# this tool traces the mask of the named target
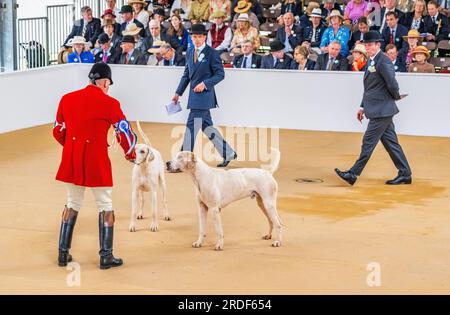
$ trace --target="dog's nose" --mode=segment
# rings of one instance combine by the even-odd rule
[[[166,163],[166,167],[168,171],[169,170],[171,165],[171,161],[167,161]]]

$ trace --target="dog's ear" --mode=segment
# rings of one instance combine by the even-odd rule
[[[148,149],[148,153],[147,155],[146,162],[148,163],[154,160],[155,158],[154,154],[153,153],[150,148],[151,147],[146,148]]]
[[[190,169],[194,168],[197,161],[195,154],[192,152],[190,152],[189,157],[189,159],[187,163],[187,167]]]

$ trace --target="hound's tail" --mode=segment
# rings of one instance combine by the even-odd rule
[[[145,144],[151,147],[151,144],[148,137],[146,135],[142,129],[139,121],[137,120],[136,122],[139,133],[144,140]]]
[[[271,163],[267,169],[272,175],[278,169],[281,157],[281,153],[278,149],[271,147]]]

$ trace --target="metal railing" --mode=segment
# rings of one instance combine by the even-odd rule
[[[92,10],[94,18],[95,17],[101,18],[100,17],[106,8],[106,1],[102,0],[74,0],[75,12],[75,16],[76,20],[81,18],[81,8],[84,6],[89,6]],[[116,3],[116,7],[120,8],[120,7],[129,2],[126,0],[117,0]]]
[[[40,67],[48,65],[48,21],[47,17],[39,17],[35,18],[18,19],[17,36],[17,48],[18,52],[17,67],[18,70],[29,69]]]
[[[74,5],[56,5],[47,7],[48,27],[49,32],[48,36],[49,40],[48,42],[49,60],[49,64],[56,63],[59,51],[61,46],[71,31],[73,25],[74,17]]]

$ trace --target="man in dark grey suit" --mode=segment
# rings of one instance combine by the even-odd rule
[[[367,69],[364,75],[364,93],[362,103],[357,115],[358,120],[361,122],[365,115],[369,120],[368,127],[363,139],[362,150],[359,158],[349,171],[341,171],[336,168],[335,170],[339,177],[351,185],[353,185],[369,160],[377,144],[380,140],[387,151],[398,170],[398,175],[395,179],[387,181],[386,184],[392,185],[405,184],[411,184],[412,180],[411,175],[411,170],[405,155],[399,143],[393,122],[393,118],[399,111],[394,101],[404,98],[399,93],[399,87],[395,75],[394,67],[391,61],[380,49],[382,39],[380,34],[376,31],[370,31],[364,34],[364,42],[367,51],[370,57]]]

